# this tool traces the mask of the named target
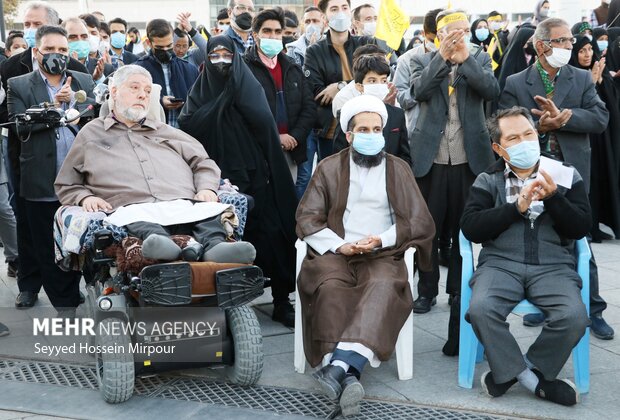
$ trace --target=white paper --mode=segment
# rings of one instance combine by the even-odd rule
[[[537,179],[544,179],[540,171],[542,168],[552,178],[557,185],[560,185],[570,190],[572,186],[574,168],[564,166],[562,162],[558,161],[542,156],[541,155],[539,167],[539,171]]]
[[[155,223],[160,225],[165,226],[195,222],[216,216],[229,209],[233,209],[232,205],[214,202],[205,202],[193,203],[187,200],[174,200],[161,202],[136,204],[118,208],[113,214],[104,219],[104,222],[117,226],[122,226],[139,221]]]

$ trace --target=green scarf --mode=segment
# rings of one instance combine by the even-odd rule
[[[542,65],[538,59],[536,62],[536,66],[541,77],[545,90],[546,96],[548,97],[553,94],[554,90],[554,84],[549,77],[549,76],[542,66]]]

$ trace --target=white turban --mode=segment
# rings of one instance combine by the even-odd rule
[[[347,132],[348,126],[351,119],[359,113],[368,112],[380,114],[382,121],[382,127],[385,127],[387,123],[388,115],[386,107],[382,101],[376,97],[371,95],[361,95],[347,101],[342,108],[340,112],[340,125],[343,132]]]

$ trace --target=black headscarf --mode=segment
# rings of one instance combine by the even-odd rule
[[[585,70],[589,70],[593,68],[595,62],[601,59],[601,53],[595,40],[591,40],[587,37],[583,35],[576,36],[577,41],[573,46],[571,54],[571,58],[569,64],[575,67],[580,68]],[[579,64],[578,55],[580,50],[589,44],[593,50],[593,56],[590,64],[587,68]]]
[[[579,22],[575,24],[574,24],[572,28],[571,29],[572,34],[576,36],[577,35],[583,35],[583,33],[587,30],[591,30],[592,32],[592,27],[589,22]]]
[[[243,60],[230,37],[223,35],[210,38],[207,44],[207,55],[220,46],[234,53],[228,75],[223,75],[208,58],[205,62],[205,68],[189,94],[178,120],[181,129],[199,140],[204,146],[210,157],[215,160],[222,172],[222,177],[227,178],[244,193],[254,196],[257,207],[273,207],[267,211],[273,211],[280,215],[281,225],[286,235],[294,238],[296,198],[293,181],[281,148],[277,128],[263,89]],[[265,190],[272,187],[272,196],[277,203],[268,203]],[[263,212],[264,208],[257,208],[257,212]]]
[[[607,69],[616,72],[620,70],[620,28],[613,27],[607,29],[609,42],[606,56],[607,62]],[[616,85],[620,88],[620,78],[614,78]]]
[[[599,27],[592,29],[593,33],[594,39],[597,40],[602,36],[607,35],[608,37],[608,32],[605,28]]]
[[[501,68],[498,80],[499,81],[500,89],[503,90],[506,80],[509,76],[520,72],[526,69],[531,63],[527,62],[525,57],[524,48],[527,42],[533,35],[535,30],[531,25],[523,25],[517,30],[510,43],[507,50],[503,56]]]
[[[612,0],[609,6],[608,16],[607,21],[607,28],[609,29],[615,27],[620,27],[620,0]]]
[[[476,36],[475,32],[479,23],[481,22],[485,22],[487,23],[487,27],[488,29],[488,24],[487,20],[483,18],[479,18],[473,22],[470,29],[471,33],[471,42],[477,45],[483,44],[487,47],[489,45],[492,39],[492,35],[489,29],[489,36],[484,40],[479,40]]]

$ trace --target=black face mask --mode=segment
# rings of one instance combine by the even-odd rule
[[[222,76],[226,77],[229,75],[232,64],[233,63],[228,63],[221,62],[217,63],[212,64],[216,69]]]
[[[53,53],[41,54],[42,56],[41,66],[46,73],[54,75],[58,75],[62,74],[66,71],[69,58],[69,56],[58,53]]]
[[[283,44],[286,48],[286,45],[295,41],[298,39],[293,36],[283,36],[282,39]]]
[[[536,50],[535,50],[532,42],[527,42],[524,49],[527,54],[529,55],[536,56],[537,54]]]
[[[174,53],[172,49],[164,50],[165,49],[156,48],[152,48],[152,53],[155,58],[162,63],[165,64],[169,63],[172,59],[172,57]]]
[[[235,24],[242,30],[246,31],[250,29],[251,28],[252,18],[251,14],[247,12],[242,13],[242,14],[235,16],[234,21],[235,19]]]

